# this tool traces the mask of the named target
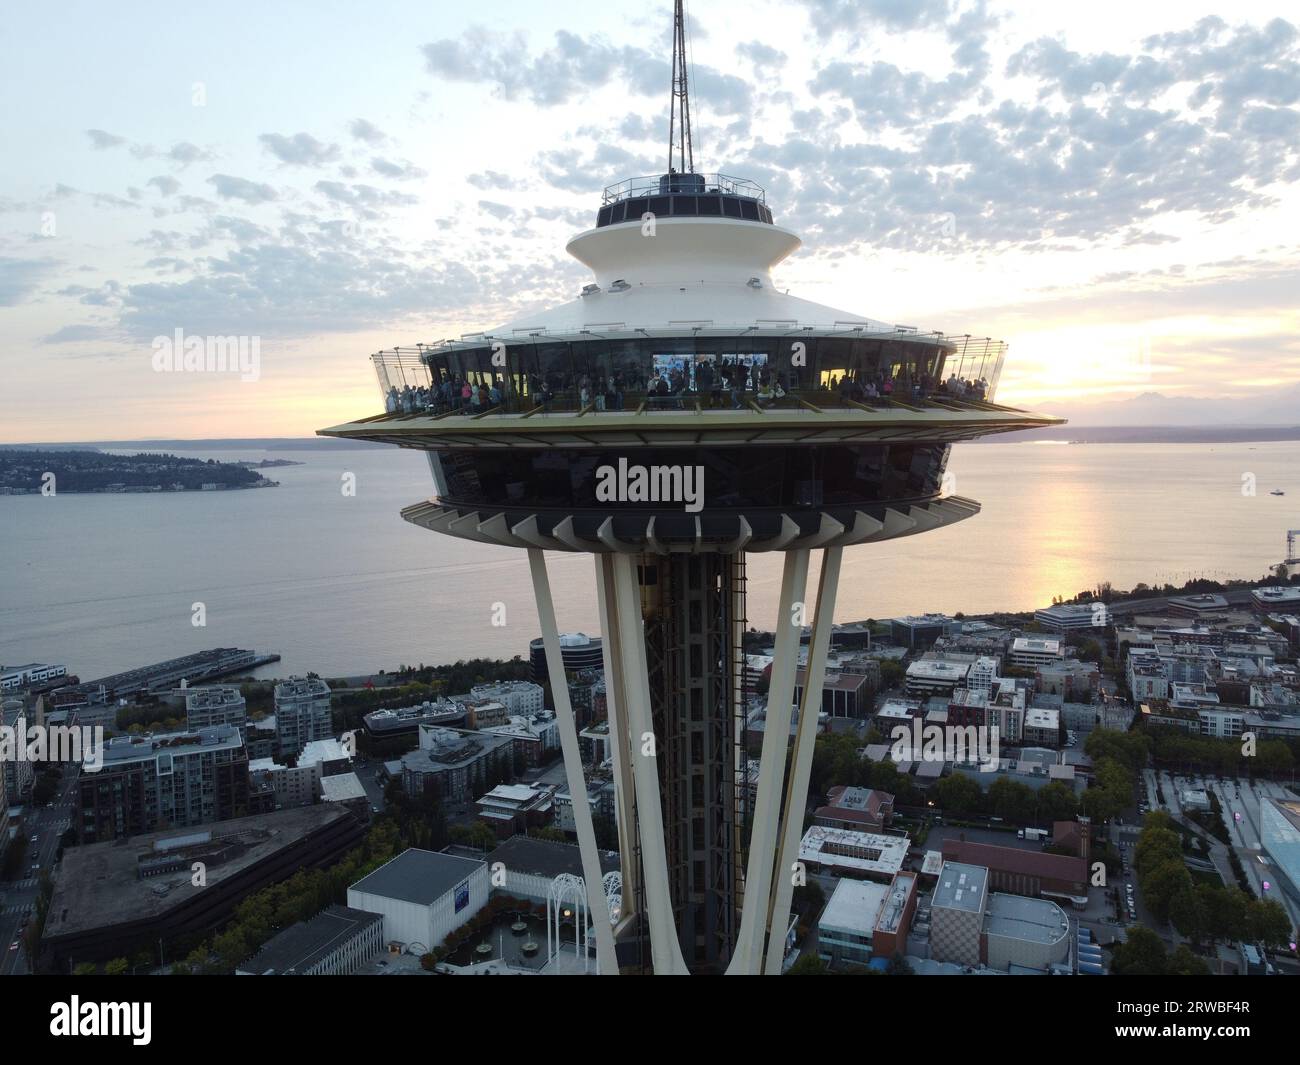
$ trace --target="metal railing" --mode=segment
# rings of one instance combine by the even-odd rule
[[[631,198],[676,194],[717,194],[734,195],[754,199],[761,203],[765,203],[765,190],[751,180],[722,174],[675,173],[630,178],[606,187],[603,192],[602,207]]]

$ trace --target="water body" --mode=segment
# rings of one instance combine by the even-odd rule
[[[397,511],[433,491],[425,458],[416,452],[376,449],[338,452],[187,451],[179,453],[231,460],[293,458],[305,464],[265,471],[280,488],[210,493],[0,497],[0,662],[61,662],[85,679],[215,646],[236,646],[281,654],[282,662],[262,672],[340,675],[475,656],[522,656],[539,631],[524,552],[436,535],[402,522]],[[1107,580],[1123,589],[1143,580],[1181,582],[1192,575],[1258,577],[1283,557],[1286,528],[1300,528],[1300,442],[1248,444],[967,444],[953,448],[954,491],[982,502],[983,514],[945,530],[846,550],[836,619],[844,621],[930,611],[1029,610]],[[562,629],[599,631],[590,556],[550,554],[551,579]],[[777,556],[751,555],[748,614],[751,626],[772,628],[781,568]],[[505,626],[492,625],[495,603],[505,604]],[[203,603],[206,626],[192,625],[195,603]],[[345,474],[355,475],[356,495],[341,491]],[[1256,494],[1243,494],[1243,476],[1254,474]]]

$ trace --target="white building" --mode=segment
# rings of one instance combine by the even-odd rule
[[[0,671],[0,692],[13,691],[66,676],[66,665],[50,665],[38,663],[29,663],[24,665],[13,667],[3,667]]]
[[[424,954],[439,946],[451,932],[465,924],[487,904],[490,888],[487,862],[413,848],[407,850],[348,888],[348,907],[384,915],[384,940],[401,945],[406,952]]]
[[[906,862],[909,840],[907,836],[884,835],[813,825],[807,829],[800,843],[799,860],[812,867],[864,879],[889,880],[900,871]]]
[[[332,733],[331,697],[328,685],[319,677],[303,678],[295,677],[276,685],[274,695],[278,754],[298,754],[308,742],[330,737]]]
[[[972,664],[933,659],[921,659],[911,663],[907,668],[905,690],[908,697],[948,696],[955,688],[965,685]]]
[[[541,714],[544,708],[544,691],[540,685],[526,681],[512,681],[474,686],[469,693],[473,700],[481,702],[497,701],[503,704],[510,715],[529,717]]]
[[[1035,621],[1043,628],[1051,631],[1062,632],[1076,631],[1093,628],[1102,629],[1109,625],[1111,619],[1104,602],[1079,604],[1058,604],[1037,610],[1035,614]]]
[[[247,722],[246,701],[237,686],[208,686],[183,689],[185,698],[187,727],[192,730],[220,725],[240,726]]]
[[[1063,657],[1063,645],[1060,639],[1021,636],[1014,639],[1009,655],[1009,664],[1014,667],[1026,669],[1036,669],[1041,666],[1054,664]]]
[[[989,656],[982,656],[977,658],[971,666],[966,679],[966,685],[969,690],[981,693],[987,696],[991,694],[1000,679],[997,659]]]

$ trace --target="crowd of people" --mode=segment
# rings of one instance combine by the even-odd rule
[[[743,409],[755,402],[761,407],[775,406],[799,386],[759,361],[741,360],[716,366],[708,360],[691,365],[681,358],[653,368],[649,375],[616,373],[606,376],[528,373],[526,406],[549,411],[556,405],[600,412],[624,410],[629,396],[653,409],[684,409],[688,397],[692,407]],[[389,386],[384,405],[388,414],[500,413],[517,405],[513,378],[483,373],[462,376],[448,373],[429,385]],[[934,396],[983,402],[990,388],[985,378],[965,379],[954,373],[940,381],[928,373],[892,375],[884,370],[878,373],[829,374],[816,391],[837,395],[841,402],[885,406],[895,399],[919,401]]]

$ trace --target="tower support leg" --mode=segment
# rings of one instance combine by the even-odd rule
[[[640,882],[639,857],[637,842],[637,816],[627,713],[627,702],[616,601],[613,556],[609,554],[594,554],[606,693],[606,703],[613,773],[616,784],[617,822],[623,890],[618,926],[622,926],[637,914],[637,886]]]
[[[656,975],[686,975],[688,970],[680,948],[671,898],[657,762],[651,711],[644,629],[639,586],[632,556],[614,553],[611,562],[614,590],[612,601],[618,619],[615,628],[622,677],[630,759],[635,790],[636,822],[650,935],[652,967]]]
[[[769,935],[764,973],[779,976],[784,960],[784,938],[793,894],[795,866],[798,856],[816,739],[818,716],[821,709],[825,674],[843,547],[830,547],[823,550],[816,605],[798,722],[786,794],[775,873],[772,908],[768,918]]]
[[[732,959],[726,972],[730,975],[756,975],[761,971],[770,906],[775,856],[778,843],[778,825],[785,773],[785,757],[789,739],[797,658],[802,627],[799,621],[806,589],[810,550],[798,549],[785,553],[779,603],[773,659],[757,789],[744,890],[740,930]]]
[[[575,721],[570,701],[544,552],[537,548],[529,548],[528,554],[534,592],[540,620],[548,675],[555,707],[567,782],[571,798],[588,903],[589,918],[595,927],[598,973],[616,975],[618,971],[608,905],[604,897],[603,878],[583,771]]]

